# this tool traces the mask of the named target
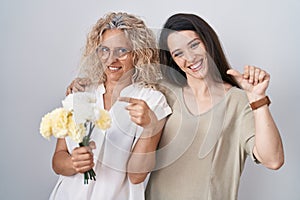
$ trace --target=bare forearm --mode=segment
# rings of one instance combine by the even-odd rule
[[[147,176],[150,171],[154,168],[155,164],[155,153],[141,154],[137,154],[135,153],[130,157],[127,168],[129,178],[132,183],[137,184],[143,182]]]
[[[154,168],[155,164],[155,152],[159,138],[160,138],[160,133],[159,136],[154,136],[151,138],[140,138],[135,147],[131,155],[127,165],[128,174],[129,178],[132,183],[137,184],[143,182],[150,171]]]
[[[55,173],[66,176],[71,176],[77,173],[75,169],[73,167],[71,157],[69,153],[65,151],[57,151],[59,152],[55,152],[55,153],[52,160],[52,167],[55,172]]]
[[[129,178],[132,183],[137,184],[144,181],[150,171],[152,171],[155,165],[155,157],[156,153],[155,151],[156,149],[161,136],[161,131],[160,131],[156,134],[148,138],[140,138],[135,147],[131,155],[127,165],[128,174]]]
[[[255,139],[255,144],[254,153],[255,155],[263,165],[271,169],[277,169],[282,166],[284,162],[284,158],[283,147],[279,131],[271,115],[269,108],[268,109],[267,105],[261,107],[254,111],[255,123],[256,132]]]

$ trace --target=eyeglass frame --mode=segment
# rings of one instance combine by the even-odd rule
[[[113,57],[116,58],[121,61],[126,60],[128,56],[128,54],[132,52],[132,50],[130,50],[124,47],[117,47],[113,49],[108,48],[110,47],[104,46],[100,44],[96,49],[96,53],[99,58],[99,59],[106,60],[111,56],[111,52],[113,51]],[[100,49],[104,49],[104,48],[108,50],[106,51],[101,51],[102,53],[102,55],[100,55]],[[126,50],[126,52],[122,53],[123,52],[118,52],[121,50]],[[103,52],[106,53],[107,53],[107,54],[104,58]]]

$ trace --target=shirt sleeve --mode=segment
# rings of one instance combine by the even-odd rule
[[[255,129],[254,116],[252,111],[249,105],[249,103],[246,103],[245,107],[244,107],[240,116],[241,118],[240,130],[241,130],[241,141],[242,148],[246,154],[250,156],[250,157],[254,162],[259,163],[259,162],[255,157],[253,153],[253,149],[255,144]]]
[[[149,106],[153,111],[158,119],[158,120],[162,119],[166,117],[170,114],[172,113],[171,108],[170,108],[164,95],[161,93],[157,91],[156,90],[156,94],[154,98],[152,98],[153,102],[152,104],[152,101],[149,101],[150,105]],[[157,95],[157,99],[156,97]]]
[[[155,90],[151,88],[143,88],[142,91],[143,95],[141,97],[147,104],[150,108],[155,114],[158,119],[159,120],[160,120],[166,117],[173,112],[167,102],[166,98],[162,93],[162,92]]]
[[[163,93],[157,90],[155,90],[151,88],[147,88],[143,87],[144,88],[139,88],[139,89],[138,93],[135,93],[132,97],[144,100],[152,111],[154,112],[158,120],[160,120],[166,117],[173,112],[167,102],[166,98],[163,94]],[[141,126],[137,126],[136,128],[136,132],[134,141],[132,147],[133,148],[138,140],[142,133],[143,129]]]

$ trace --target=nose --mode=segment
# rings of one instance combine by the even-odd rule
[[[109,56],[106,60],[105,62],[108,66],[109,65],[117,61],[118,57],[117,59],[117,56],[114,55],[114,52],[110,52]]]
[[[185,60],[189,63],[193,63],[195,61],[196,57],[197,56],[193,53],[189,51],[186,51],[184,55]]]

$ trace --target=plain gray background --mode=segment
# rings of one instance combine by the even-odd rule
[[[299,88],[300,60],[299,52],[300,42],[299,38],[300,32],[299,20],[300,0],[254,0],[250,1],[194,0],[185,1],[181,0],[151,0],[147,1],[137,0],[122,1],[118,0],[43,0],[28,0],[24,1],[12,0],[1,0],[0,5],[0,75],[1,106],[0,117],[1,136],[0,167],[0,199],[35,199],[40,200],[47,199],[57,179],[57,175],[51,170],[51,159],[55,145],[54,137],[50,142],[41,137],[39,133],[39,125],[41,117],[46,113],[59,106],[61,101],[64,97],[65,88],[76,75],[80,55],[86,39],[86,35],[98,18],[109,11],[125,11],[142,17],[150,28],[160,28],[165,20],[172,14],[179,12],[190,12],[198,14],[208,21],[216,30],[221,40],[232,67],[242,71],[244,65],[249,64],[259,66],[267,70],[271,75],[271,82],[268,90],[268,94],[272,101],[270,108],[281,132],[286,156],[285,164],[279,171],[272,171],[248,161],[241,179],[239,200],[300,200],[299,184],[300,172],[299,144],[300,134],[298,130],[299,121],[298,114],[300,110],[298,101],[300,96]]]

